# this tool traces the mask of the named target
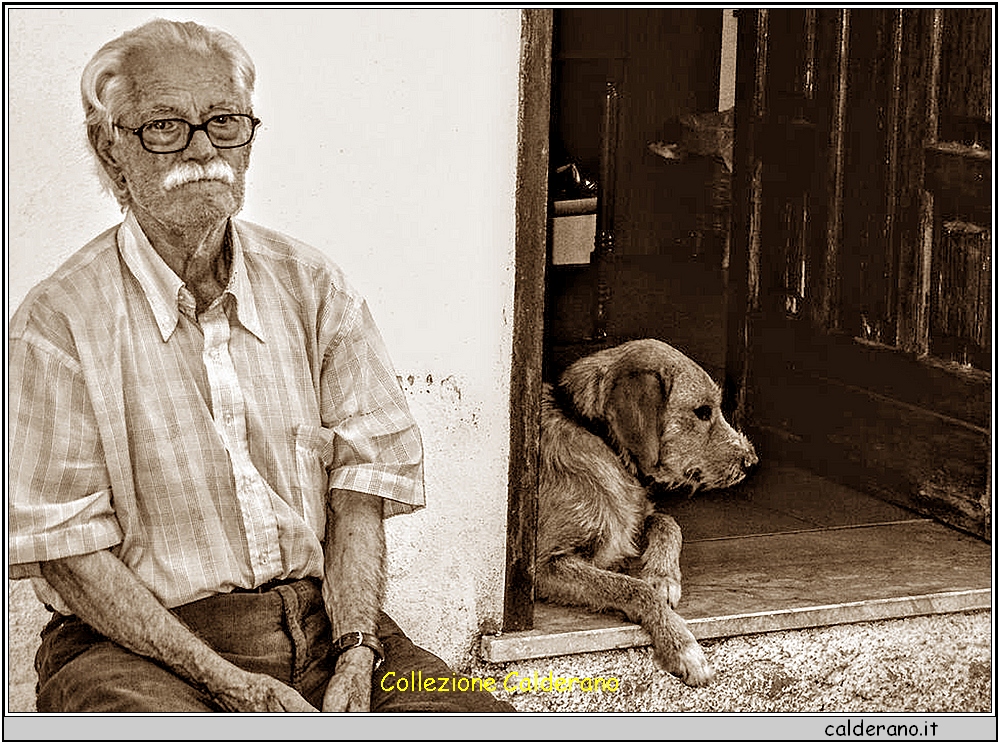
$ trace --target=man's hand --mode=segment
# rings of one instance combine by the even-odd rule
[[[370,712],[372,666],[374,659],[372,650],[362,646],[346,650],[338,660],[335,672],[327,686],[322,707],[322,712]]]
[[[232,684],[213,691],[213,698],[228,712],[265,712],[269,713],[282,712],[318,712],[297,691],[274,678],[263,674],[244,673],[234,677]]]

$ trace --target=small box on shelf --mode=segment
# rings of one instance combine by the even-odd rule
[[[561,200],[553,201],[552,220],[552,264],[557,265],[573,265],[588,264],[595,244],[597,197]]]

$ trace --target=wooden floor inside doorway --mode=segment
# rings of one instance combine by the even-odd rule
[[[794,466],[767,463],[742,485],[726,491],[703,493],[670,507],[684,533],[682,560],[685,594],[677,610],[686,619],[695,636],[703,639],[852,622],[987,608],[991,606],[992,557],[989,544]],[[534,630],[483,637],[482,650],[485,661],[502,662],[649,644],[648,634],[616,613],[593,614],[581,610],[536,603]]]

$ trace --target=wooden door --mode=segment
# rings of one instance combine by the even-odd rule
[[[991,293],[991,9],[781,9],[740,11],[732,261],[727,319],[727,404],[738,420],[756,427],[770,452],[795,455],[820,472],[983,537],[990,533],[992,318]]]

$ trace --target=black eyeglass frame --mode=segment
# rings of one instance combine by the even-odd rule
[[[185,150],[190,144],[196,131],[204,131],[211,144],[218,149],[235,149],[248,145],[254,138],[257,127],[261,124],[261,120],[249,114],[237,114],[218,114],[197,125],[179,117],[172,117],[152,119],[135,128],[128,127],[120,124],[113,124],[118,128],[130,132],[138,137],[143,148],[147,151],[154,154],[173,154]],[[182,122],[188,126],[188,136],[183,146],[170,150],[153,150],[145,141],[143,132],[146,127],[157,122],[170,121]],[[251,128],[248,139],[240,144],[230,145],[220,145],[216,143],[208,129],[209,123],[220,117],[236,117],[250,120]]]

